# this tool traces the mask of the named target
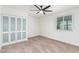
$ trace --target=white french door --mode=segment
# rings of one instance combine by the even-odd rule
[[[15,42],[21,40],[26,39],[26,19],[21,17],[17,17],[7,16],[2,16],[2,44],[13,42]]]

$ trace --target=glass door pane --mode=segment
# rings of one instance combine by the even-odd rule
[[[23,32],[22,38],[24,38],[22,39],[26,38],[26,32]]]
[[[15,33],[11,33],[11,41],[15,41],[16,40],[15,35]]]
[[[9,42],[9,35],[10,34],[6,33],[4,34],[3,35],[3,43],[5,43]]]
[[[11,31],[15,31],[15,17],[11,17]]]
[[[21,40],[21,32],[18,32],[17,35],[17,40]]]
[[[20,31],[21,31],[21,18],[17,18],[17,30]]]
[[[9,20],[8,16],[3,16],[3,32],[8,32],[9,30]]]
[[[23,19],[23,25],[22,23],[23,27],[23,30],[26,30],[26,19]]]

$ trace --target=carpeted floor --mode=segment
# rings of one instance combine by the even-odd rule
[[[4,53],[78,53],[79,51],[79,47],[72,45],[61,42],[51,39],[40,36],[38,36],[36,37],[30,38],[26,41],[14,44],[2,47],[2,48],[1,52]]]

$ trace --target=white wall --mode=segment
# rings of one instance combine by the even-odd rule
[[[40,28],[41,26],[41,35],[54,39],[65,42],[72,44],[77,45],[79,46],[79,8],[74,8],[74,9],[67,11],[66,11],[59,13],[51,15],[48,16],[48,15],[44,17],[43,17],[39,20],[41,20]],[[63,16],[64,15],[72,15],[73,19],[73,27],[72,31],[64,31],[62,30],[63,31],[58,31],[56,28],[56,20],[58,19],[55,19],[59,16]]]
[[[31,37],[39,35],[40,28],[39,25],[39,20],[40,22],[39,18],[31,16],[29,16],[28,19],[28,37]]]

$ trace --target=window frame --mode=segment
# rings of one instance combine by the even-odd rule
[[[57,17],[57,20],[56,23],[57,21],[56,29],[59,30],[71,31],[73,30],[73,16],[71,15],[63,15],[65,16],[61,16]],[[62,30],[60,26],[60,29],[57,28],[58,26],[58,21],[57,23],[58,19],[58,18],[62,17],[63,18],[62,22],[65,23],[65,17],[67,16],[71,16],[71,30],[67,29],[65,29],[65,24],[63,24],[63,28]],[[67,27],[69,27],[67,23],[66,22]]]

